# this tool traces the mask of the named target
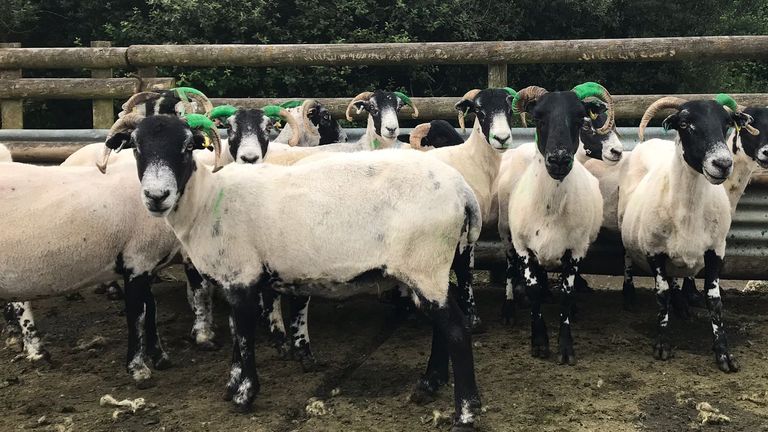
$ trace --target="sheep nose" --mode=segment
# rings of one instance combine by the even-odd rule
[[[166,189],[167,190],[160,191],[159,193],[155,191],[150,191],[146,190],[143,192],[146,198],[147,198],[157,203],[161,202],[165,199],[170,195],[170,190]]]
[[[622,151],[614,148],[610,149],[611,156],[617,156],[617,157],[622,155]]]
[[[258,155],[253,156],[249,157],[244,155],[241,155],[240,158],[244,163],[252,164],[259,160],[260,156]]]
[[[501,136],[500,135],[496,135],[495,137],[496,139],[501,145],[505,144],[508,139],[509,141],[510,136],[509,134]]]
[[[396,132],[397,128],[398,127],[387,127],[385,128],[390,134],[390,135],[394,134]]]
[[[762,160],[764,160],[768,159],[768,148],[765,148],[761,150],[758,158]]]
[[[733,163],[731,158],[719,158],[712,161],[712,165],[713,165],[719,169],[724,172],[726,172],[731,168]]]
[[[547,162],[551,165],[562,167],[570,166],[572,162],[572,158],[566,153],[560,153],[556,154],[550,155],[547,158]]]

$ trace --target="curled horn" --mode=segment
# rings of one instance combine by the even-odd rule
[[[214,150],[215,159],[213,173],[217,172],[223,167],[221,164],[221,156],[222,146],[221,139],[218,132],[215,127],[208,131],[208,134],[212,139]]]
[[[290,125],[293,132],[288,144],[292,147],[298,145],[301,138],[302,131],[295,117],[288,111],[282,107],[274,105],[269,105],[262,108],[264,115],[273,119],[280,118]]]
[[[193,93],[188,95],[189,99],[193,100],[193,101],[197,102],[198,106],[204,110],[203,114],[208,114],[213,109],[213,105],[211,101],[204,95],[200,95]]]
[[[644,142],[644,131],[651,119],[660,111],[664,109],[674,109],[679,110],[681,105],[687,102],[687,100],[678,97],[668,96],[659,99],[651,104],[646,110],[641,119],[638,130],[638,135],[640,142]]]
[[[602,127],[596,130],[596,133],[603,135],[608,134],[613,128],[615,124],[615,118],[614,103],[612,97],[606,88],[599,84],[594,82],[587,82],[574,87],[572,90],[581,101],[588,97],[594,97],[606,103],[607,107],[607,112],[608,118]]]
[[[353,98],[351,102],[348,105],[346,111],[346,119],[351,122],[352,120],[351,110],[353,109],[355,102],[363,100],[369,100],[373,93],[374,92],[362,92]]]
[[[144,117],[144,116],[138,113],[129,112],[117,120],[110,129],[107,135],[107,140],[119,132],[130,131],[134,130],[138,124]],[[109,158],[112,151],[105,143],[102,155],[101,160],[96,162],[96,166],[102,174],[106,174],[106,170]],[[122,147],[117,149],[118,153]]]
[[[308,99],[303,102],[300,110],[303,120],[305,127],[305,133],[312,135],[319,135],[319,131],[317,130],[309,119],[309,110],[315,107],[320,104],[318,102],[312,99]]]
[[[422,140],[426,137],[429,132],[431,128],[431,123],[422,123],[413,128],[409,138],[409,142],[412,148],[416,149],[425,150],[422,146]]]
[[[205,115],[193,113],[192,114],[188,114],[182,118],[190,128],[200,130],[210,138],[213,144],[215,157],[213,171],[214,173],[218,171],[222,168],[221,161],[221,141],[215,123]]]
[[[514,97],[512,102],[513,110],[521,116],[521,120],[524,126],[527,126],[525,119],[526,106],[530,103],[535,101],[540,97],[549,92],[545,89],[537,86],[530,86],[519,90]]]
[[[135,106],[145,102],[159,98],[161,94],[156,92],[150,91],[145,91],[133,95],[121,106],[122,110],[118,115],[118,117],[122,117],[127,114],[133,111],[133,109]]]
[[[409,96],[408,96],[404,93],[396,91],[395,90],[394,94],[407,105],[411,107],[414,112],[413,111],[412,117],[414,118],[418,118],[419,114],[418,108],[416,106],[412,101]]]
[[[457,110],[460,103],[465,100],[470,101],[474,100],[474,99],[481,90],[479,89],[472,89],[467,92],[461,99],[461,100],[454,105],[457,107]],[[462,134],[466,133],[465,120],[466,112],[459,110],[458,117],[458,123],[462,130]]]
[[[721,93],[715,96],[715,101],[722,105],[728,111],[745,115],[747,114],[742,112],[747,108],[745,106],[737,104],[735,100],[729,95],[724,93]],[[755,128],[748,123],[746,123],[743,127],[747,132],[754,136],[760,134],[759,130]]]

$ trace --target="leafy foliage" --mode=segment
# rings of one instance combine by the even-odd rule
[[[678,2],[666,0],[550,0],[467,1],[453,0],[388,1],[375,0],[341,0],[326,2],[303,0],[146,0],[6,0],[11,6],[0,8],[0,40],[22,42],[25,47],[86,45],[92,40],[111,40],[116,47],[134,44],[245,43],[261,44],[456,41],[650,37],[741,34],[765,34],[768,29],[768,3],[750,0]],[[177,77],[179,85],[196,87],[211,95],[225,97],[306,97],[352,96],[360,91],[381,88],[402,91],[411,96],[454,96],[486,84],[486,69],[483,65],[390,67],[214,68],[207,69],[160,68],[160,75]],[[768,68],[763,62],[718,62],[509,65],[509,85],[516,89],[534,84],[551,89],[569,89],[581,82],[596,80],[616,94],[629,93],[741,92],[760,91],[768,84]],[[73,123],[58,124],[56,112],[41,111],[41,102],[30,103],[29,127],[72,127]],[[47,104],[53,111],[81,104]],[[47,72],[35,72],[36,76],[46,76]]]

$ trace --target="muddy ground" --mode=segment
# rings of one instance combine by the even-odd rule
[[[200,352],[186,339],[192,322],[181,283],[166,282],[156,287],[161,333],[175,364],[172,369],[154,372],[156,387],[137,391],[123,368],[126,334],[122,303],[84,290],[82,300],[52,299],[36,303],[38,324],[45,334],[54,364],[33,365],[25,361],[11,362],[17,353],[8,347],[0,352],[0,430],[114,431],[445,431],[447,423],[433,422],[436,413],[449,415],[452,410],[451,388],[442,388],[437,401],[425,407],[407,403],[408,392],[426,363],[430,342],[430,326],[415,320],[397,322],[391,307],[363,297],[341,304],[313,300],[310,326],[316,355],[327,364],[322,372],[303,373],[297,363],[280,360],[261,333],[256,352],[262,387],[252,415],[233,414],[220,398],[226,378],[230,349],[224,306],[220,301],[216,310],[220,351]],[[579,312],[574,324],[578,365],[558,366],[553,359],[541,360],[529,357],[527,310],[518,310],[519,326],[505,326],[499,318],[502,287],[488,282],[486,273],[479,273],[478,296],[481,314],[488,325],[488,332],[474,337],[476,368],[484,409],[478,424],[479,431],[768,431],[768,293],[737,293],[743,282],[725,282],[725,316],[732,349],[741,362],[742,372],[724,375],[714,365],[706,310],[694,309],[691,321],[672,320],[675,359],[664,363],[651,358],[650,340],[654,332],[655,302],[649,289],[639,291],[640,313],[622,312],[619,278],[588,278],[599,291],[578,295]],[[107,393],[119,399],[144,397],[149,408],[113,419],[114,408],[101,407],[98,400]],[[715,424],[702,424],[696,405],[706,401],[730,420]],[[552,347],[556,348],[557,305],[545,306]],[[309,416],[306,408],[311,397],[318,397],[326,413]],[[75,350],[78,344],[101,336],[107,343],[90,350]],[[640,279],[639,287],[649,288],[648,280]]]

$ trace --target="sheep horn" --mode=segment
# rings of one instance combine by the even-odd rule
[[[131,130],[131,131],[135,129],[140,121],[145,117],[139,113],[129,112],[117,120],[110,129],[107,135],[107,140],[119,132]],[[102,174],[106,174],[107,165],[112,149],[108,147],[105,142],[101,160],[96,162],[96,166]]]
[[[422,143],[423,138],[425,138],[429,132],[431,128],[431,123],[422,123],[413,128],[409,138],[409,142],[412,148],[417,149],[424,150]]]
[[[717,102],[729,111],[738,113],[742,113],[746,108],[745,106],[737,104],[735,100],[729,95],[724,93],[719,93],[721,94],[716,95],[715,100]],[[747,123],[743,128],[749,133],[754,136],[760,134],[759,130]]]
[[[572,90],[581,101],[588,97],[594,97],[606,103],[607,107],[607,113],[608,117],[602,127],[596,130],[596,133],[603,135],[608,134],[613,128],[615,124],[615,118],[614,103],[612,97],[606,88],[595,82],[587,82],[574,87]]]
[[[279,118],[285,121],[289,125],[290,125],[293,132],[289,141],[289,146],[295,146],[300,142],[302,131],[295,117],[288,111],[286,109],[276,105],[269,105],[262,108],[262,112],[268,117],[275,119]]]
[[[351,102],[348,105],[345,113],[347,121],[353,121],[351,111],[354,106],[355,102],[363,100],[369,100],[373,93],[374,92],[362,92],[353,98]]]
[[[119,118],[133,111],[133,108],[137,105],[152,100],[159,98],[161,95],[160,93],[151,91],[146,91],[132,95],[121,107],[122,111],[118,115]]]
[[[312,123],[309,118],[309,110],[319,105],[317,101],[312,99],[308,99],[303,102],[300,110],[303,120],[305,127],[305,132],[311,135],[319,135],[319,131],[317,129]]]
[[[477,95],[481,90],[479,89],[472,89],[467,92],[461,99],[460,101],[455,104],[455,106],[459,112],[458,113],[458,123],[462,130],[462,134],[466,134],[465,121],[466,112],[462,111],[458,109],[458,105],[465,100],[470,101],[474,100]]]
[[[640,142],[644,142],[644,131],[651,119],[660,111],[664,109],[674,109],[679,110],[681,105],[687,102],[687,100],[678,97],[668,96],[659,99],[651,104],[646,110],[641,119],[638,131],[638,135]]]
[[[513,111],[519,114],[524,127],[527,126],[525,119],[526,106],[530,103],[535,101],[540,97],[549,92],[545,89],[537,86],[529,86],[518,91],[517,93],[513,98],[512,103]]]
[[[209,137],[213,143],[215,156],[213,172],[217,172],[222,168],[221,161],[221,143],[217,128],[212,120],[205,115],[193,113],[186,115],[183,119],[191,129],[199,129]]]
[[[395,91],[396,92],[392,92],[407,105],[411,107],[412,108],[414,112],[412,115],[413,118],[418,118],[419,114],[418,108],[415,105],[410,98],[410,97],[405,94],[404,93]]]

